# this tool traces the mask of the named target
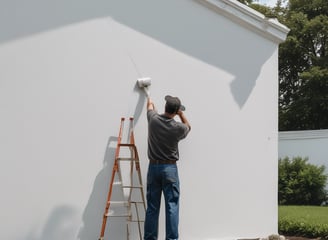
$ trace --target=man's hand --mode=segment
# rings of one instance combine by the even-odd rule
[[[179,110],[177,113],[180,118],[181,122],[187,125],[189,129],[190,130],[191,130],[191,126],[188,121],[186,117],[185,116],[183,111]]]
[[[155,110],[155,107],[153,102],[151,98],[149,96],[147,99],[147,110]]]

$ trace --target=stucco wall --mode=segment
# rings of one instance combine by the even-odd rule
[[[192,132],[180,145],[181,159],[179,163],[181,183],[181,239],[213,239],[266,236],[277,231],[277,48],[276,44],[220,15],[196,1],[109,1],[63,1],[34,1],[0,1],[0,97],[1,123],[0,127],[1,225],[0,238],[16,240],[51,240],[74,239],[89,240],[98,238],[120,118],[134,116],[136,121],[136,140],[142,161],[142,172],[145,177],[147,167],[146,148],[147,135],[144,94],[135,86],[138,75],[152,77],[151,94],[158,110],[162,112],[165,94],[178,95],[187,107],[186,114],[192,125]],[[114,240],[125,239],[120,227],[109,233]],[[161,238],[165,224],[161,215]]]

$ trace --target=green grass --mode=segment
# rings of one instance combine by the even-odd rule
[[[320,237],[324,239],[328,239],[328,207],[310,206],[279,206],[279,233],[286,235],[292,235],[308,237]]]
[[[279,206],[279,218],[281,217],[291,219],[295,219],[302,220],[305,222],[314,222],[320,224],[328,224],[328,207],[310,206]]]

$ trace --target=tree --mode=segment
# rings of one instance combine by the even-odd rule
[[[275,10],[270,8],[270,7],[264,5],[258,4],[258,0],[237,0],[240,2],[250,7],[251,8],[256,10],[264,15],[269,18],[276,18],[276,14]],[[277,7],[282,5],[282,0],[278,0],[277,5]]]
[[[290,0],[284,15],[280,16],[279,20],[291,29],[285,42],[280,45],[279,52],[279,130],[298,130],[321,129],[328,128],[328,54],[328,0]]]
[[[287,5],[285,0],[278,0],[276,6],[272,8],[254,3],[255,1],[239,0],[242,2],[262,13],[267,17],[276,18],[282,23],[289,27],[290,31],[285,42],[280,44],[279,51],[279,131],[294,130],[327,129],[328,127],[328,59],[328,0],[289,0]]]
[[[327,201],[327,192],[325,188],[328,176],[324,174],[325,168],[324,166],[316,166],[308,163],[308,158],[303,159],[299,157],[294,158],[291,160],[287,157],[283,159],[279,159],[279,172],[278,195],[279,205],[320,205],[326,201]]]

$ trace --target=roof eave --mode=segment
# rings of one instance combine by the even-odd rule
[[[229,19],[258,33],[264,37],[273,41],[274,42],[279,44],[285,40],[290,29],[283,24],[279,23],[277,19],[267,18],[262,14],[251,8],[235,0],[198,0],[210,8],[229,18]]]

